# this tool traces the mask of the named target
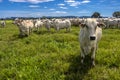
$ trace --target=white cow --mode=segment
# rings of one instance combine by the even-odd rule
[[[53,21],[51,20],[46,19],[44,22],[45,26],[45,27],[49,32],[50,30],[50,28],[54,27]]]
[[[27,35],[27,36],[30,35],[31,31],[32,33],[32,29],[34,26],[34,24],[32,20],[26,20],[18,19],[14,21],[16,22],[14,23],[16,23],[18,27],[20,32],[20,36]]]
[[[72,26],[77,26],[78,28],[80,21],[81,23],[83,19],[79,18],[72,18],[74,19],[70,19]]]
[[[108,19],[107,23],[106,21],[107,28],[111,28],[118,27],[118,21],[114,19]]]
[[[6,25],[5,20],[1,20],[1,22],[0,23],[2,27],[6,27],[4,26]]]
[[[37,30],[38,32],[39,30],[39,29],[43,27],[44,23],[39,19],[40,20],[36,20],[35,23],[35,27]]]
[[[102,33],[102,28],[101,30],[100,26],[104,26],[104,24],[100,23],[99,23],[94,19],[87,19],[83,21],[85,22],[81,24],[81,27],[79,37],[81,52],[81,63],[83,63],[85,56],[86,55],[90,54],[91,52],[92,65],[95,66],[95,60],[94,62],[95,58],[95,53],[98,45],[98,41],[101,39]]]
[[[54,22],[55,28],[58,32],[61,28],[62,29],[66,28],[66,31],[70,31],[71,27],[71,23],[70,20],[65,19],[67,20],[62,20],[56,19]]]

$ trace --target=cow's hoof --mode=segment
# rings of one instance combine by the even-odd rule
[[[92,62],[92,67],[95,67],[95,62]]]
[[[81,59],[81,63],[82,65],[84,61],[82,60],[84,59]]]

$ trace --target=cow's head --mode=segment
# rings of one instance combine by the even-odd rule
[[[22,21],[24,20],[22,19],[15,19],[14,23],[18,26],[20,26]]]
[[[88,36],[89,40],[94,41],[92,40],[96,40],[96,32],[98,27],[106,26],[102,23],[97,22],[95,19],[87,19],[85,20],[84,21],[84,22],[80,24],[81,28],[85,30],[86,32],[84,33]]]

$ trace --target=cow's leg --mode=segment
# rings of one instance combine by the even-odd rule
[[[41,27],[37,26],[37,30],[39,33],[40,29],[40,28]]]
[[[29,28],[29,36],[31,33],[31,28]]]
[[[83,64],[85,56],[84,51],[83,47],[82,49],[81,47],[81,63]]]
[[[96,52],[98,48],[98,42],[96,45]]]
[[[26,29],[27,35],[28,37],[30,34],[30,28],[26,28],[27,30]]]
[[[21,28],[19,28],[19,30],[20,34],[19,32],[20,38],[23,34],[23,32]]]
[[[67,26],[66,28],[66,32],[69,32],[69,28]]]
[[[68,28],[66,28],[66,32],[68,32]]]
[[[92,65],[95,66],[95,57],[96,47],[92,48],[91,58],[92,60]]]
[[[31,27],[31,34],[33,30]]]
[[[47,27],[48,32],[50,32],[50,26]]]
[[[30,26],[29,31],[29,35],[32,34],[32,28]]]
[[[69,33],[71,31],[71,27],[69,27]]]
[[[58,26],[57,29],[58,32],[60,30]]]
[[[70,32],[70,27],[67,27],[67,32]]]

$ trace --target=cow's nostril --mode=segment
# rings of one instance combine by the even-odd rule
[[[95,40],[97,38],[94,36],[90,36],[90,40]]]

